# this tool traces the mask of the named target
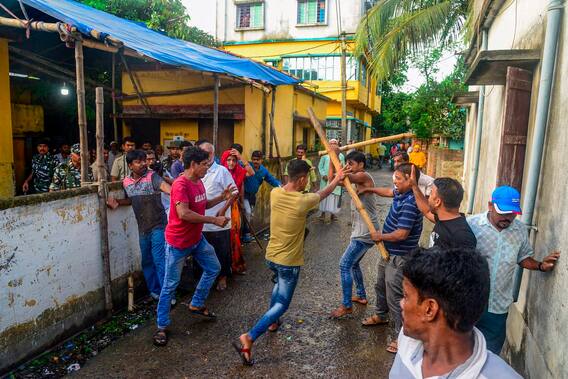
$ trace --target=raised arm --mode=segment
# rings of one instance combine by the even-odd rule
[[[419,188],[418,183],[416,179],[416,166],[413,165],[411,169],[411,174],[410,179],[414,196],[418,207],[422,214],[431,222],[435,222],[435,216],[431,211],[429,206],[428,201],[424,195]]]
[[[236,187],[232,184],[229,184],[225,189],[220,195],[216,197],[211,199],[207,199],[207,203],[206,208],[209,209],[215,206],[223,201],[230,200],[233,195],[231,194],[236,191]]]

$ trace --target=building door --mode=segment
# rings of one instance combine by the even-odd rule
[[[498,165],[497,182],[497,186],[508,185],[513,187],[520,191],[522,185],[530,108],[532,81],[532,72],[514,67],[508,67],[507,73],[505,93],[505,104],[503,116],[503,124]]]
[[[234,120],[225,119],[221,120],[220,118],[218,126],[218,147],[219,151],[217,153],[219,156],[224,151],[228,149],[234,142]],[[211,142],[213,141],[213,119],[200,119],[198,122],[198,133],[199,139],[206,139]]]

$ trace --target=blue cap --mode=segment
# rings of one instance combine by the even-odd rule
[[[520,214],[522,213],[520,205],[520,194],[515,188],[508,186],[502,186],[495,189],[492,194],[492,202],[497,213],[502,214],[509,214],[511,213]]]

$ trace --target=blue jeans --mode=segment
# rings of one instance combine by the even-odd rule
[[[352,307],[352,290],[353,282],[355,282],[357,296],[362,299],[366,299],[366,294],[362,272],[360,266],[360,262],[366,252],[374,245],[358,240],[352,239],[349,245],[345,251],[340,261],[340,271],[343,296],[342,304],[347,308]]]
[[[477,323],[476,326],[482,333],[486,339],[487,349],[491,351],[496,355],[500,355],[504,343],[506,338],[506,324],[508,313],[500,314],[491,313],[486,310]]]
[[[165,248],[164,226],[156,227],[147,233],[139,235],[139,242],[141,253],[141,264],[147,287],[150,293],[157,295],[160,294],[163,282],[164,274]]]
[[[275,275],[275,284],[272,293],[270,306],[269,310],[265,313],[248,334],[254,341],[264,333],[272,323],[276,323],[279,319],[287,310],[293,297],[294,291],[298,281],[300,270],[300,266],[286,266],[267,261],[268,268],[273,271]]]
[[[165,275],[157,309],[157,322],[158,328],[166,328],[171,322],[169,315],[171,304],[171,300],[179,283],[183,267],[184,262],[187,256],[192,255],[195,261],[200,265],[203,270],[203,274],[198,283],[191,301],[192,307],[203,307],[210,290],[220,270],[220,264],[213,248],[202,236],[199,242],[189,248],[183,249],[178,249],[166,243],[165,246]]]

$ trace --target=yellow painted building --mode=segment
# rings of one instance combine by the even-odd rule
[[[9,60],[8,49],[8,40],[0,38],[0,146],[3,148],[0,148],[0,198],[6,198],[14,195],[14,172],[13,168],[14,162],[13,154],[11,106],[10,95]]]
[[[157,133],[161,144],[167,145],[169,141],[178,138],[194,141],[203,138],[212,140],[212,129],[214,94],[214,79],[210,76],[179,69],[163,69],[158,71],[150,70],[136,70],[136,76],[144,93],[177,91],[177,93],[166,96],[148,96],[149,111],[135,96],[123,100],[124,135],[131,135],[139,140],[149,133]],[[263,150],[268,157],[271,151],[270,142],[270,114],[272,110],[272,93],[266,93],[260,89],[226,80],[222,80],[219,92],[219,128],[218,137],[220,150],[227,148],[233,143],[243,144],[245,156],[249,157],[253,150]],[[325,120],[327,108],[330,99],[300,86],[285,85],[276,87],[274,121],[278,147],[282,157],[292,156],[296,143],[306,143],[311,151],[316,149],[315,132],[309,122],[307,110],[311,106],[320,120]],[[122,73],[123,93],[134,94],[135,92],[127,73]],[[276,146],[272,146],[272,154],[276,157]]]
[[[315,39],[281,40],[266,40],[235,42],[225,42],[223,48],[233,53],[266,63],[304,80],[303,86],[332,99],[326,108],[326,125],[328,137],[341,138],[341,116],[340,41],[336,38],[317,38]],[[358,61],[352,57],[354,42],[350,40],[347,44],[348,55],[346,68],[347,76],[347,100],[348,140],[361,141],[371,137],[372,117],[380,112],[381,104],[381,98],[377,94],[377,82],[369,76],[365,62]]]

